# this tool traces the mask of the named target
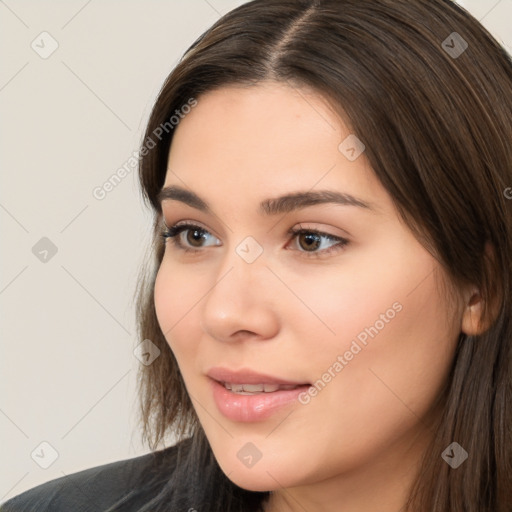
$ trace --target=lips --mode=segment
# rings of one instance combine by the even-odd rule
[[[286,408],[299,403],[299,396],[308,390],[309,385],[300,385],[288,390],[280,389],[270,392],[261,391],[251,392],[235,392],[226,388],[223,384],[213,379],[209,379],[210,387],[213,399],[219,412],[231,421],[249,423],[263,421],[271,417],[279,411]],[[241,384],[233,386],[241,386],[242,390],[246,385]],[[247,385],[249,386],[259,386],[257,385]]]
[[[289,379],[256,372],[250,369],[230,370],[226,368],[216,367],[210,369],[207,374],[210,379],[210,386],[214,401],[220,413],[232,421],[241,422],[253,422],[262,421],[269,418],[282,409],[298,402],[298,396],[309,388],[309,383]]]

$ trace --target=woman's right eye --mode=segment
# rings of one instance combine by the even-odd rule
[[[197,252],[207,245],[202,245],[203,241],[208,240],[208,236],[213,237],[213,235],[203,228],[194,224],[188,223],[184,223],[182,224],[178,224],[164,230],[162,236],[165,243],[169,238],[175,247],[186,252]],[[214,243],[208,245],[220,245],[220,243]]]

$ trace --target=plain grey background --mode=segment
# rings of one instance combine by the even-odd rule
[[[0,219],[2,258],[0,281],[2,390],[0,397],[0,503],[42,482],[94,466],[147,453],[135,424],[138,403],[135,393],[137,367],[141,364],[133,352],[137,344],[133,300],[138,271],[150,240],[150,214],[141,204],[136,169],[127,165],[127,176],[100,200],[92,192],[103,185],[137,151],[152,104],[161,85],[186,48],[223,13],[241,4],[242,0],[196,0],[58,1],[0,0],[1,67],[0,81],[1,137]],[[478,19],[512,52],[512,0],[468,0],[459,2]]]

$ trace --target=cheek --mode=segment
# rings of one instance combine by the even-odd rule
[[[445,296],[436,286],[436,262],[427,253],[404,251],[409,259],[380,260],[381,267],[361,261],[360,272],[340,273],[340,278],[327,281],[317,280],[316,292],[309,295],[308,305],[336,334],[330,333],[310,315],[294,315],[301,320],[295,324],[294,338],[301,340],[310,339],[306,358],[317,393],[303,409],[311,409],[306,415],[318,419],[311,431],[311,436],[321,425],[327,439],[339,438],[352,441],[344,443],[344,461],[354,461],[377,452],[423,422],[448,376],[460,327],[451,312]],[[324,456],[335,464],[336,457],[326,444]]]
[[[347,358],[356,360],[368,370],[369,364],[390,364],[396,370],[402,366],[405,373],[413,361],[419,371],[422,361],[427,365],[449,360],[453,352],[453,342],[460,329],[446,296],[435,283],[445,278],[438,263],[425,249],[410,240],[409,236],[401,235],[378,244],[370,251],[348,253],[343,262],[343,268],[331,271],[319,270],[316,275],[309,273],[307,280],[295,280],[293,288],[299,297],[303,297],[312,314],[297,314],[302,304],[297,304],[292,316],[301,323],[295,323],[295,339],[303,339],[306,331],[314,340],[315,351],[310,354],[323,365],[348,351]]]
[[[170,347],[180,362],[181,356],[192,352],[195,348],[193,340],[197,338],[194,334],[194,326],[198,322],[193,322],[194,308],[206,292],[200,284],[201,280],[195,279],[182,270],[177,271],[165,260],[165,256],[161,264],[155,280],[154,297],[156,315],[161,329]]]
[[[368,354],[367,364],[375,381],[375,387],[381,390],[381,396],[387,395],[389,399],[401,403],[411,411],[411,418],[414,413],[419,417],[426,414],[429,407],[436,398],[447,378],[453,358],[460,327],[455,316],[450,316],[450,308],[445,297],[441,294],[436,285],[435,274],[431,275],[414,288],[404,287],[400,296],[403,308],[375,339]]]
[[[334,411],[335,420],[345,431],[347,438],[356,439],[362,428],[365,433],[365,444],[358,446],[359,457],[370,456],[374,453],[406,436],[409,431],[417,429],[426,434],[426,425],[430,422],[429,412],[447,379],[453,357],[457,333],[456,329],[446,329],[445,312],[436,295],[432,282],[424,283],[423,291],[408,295],[402,295],[400,301],[402,308],[382,329],[371,329],[378,326],[374,316],[369,318],[362,333],[367,333],[366,345],[355,339],[361,350],[346,364],[326,398],[327,408]],[[344,343],[349,355],[354,351],[354,345],[350,348],[348,339]]]

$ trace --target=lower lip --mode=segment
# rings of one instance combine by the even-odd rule
[[[214,399],[218,409],[224,416],[233,421],[244,422],[254,422],[267,419],[278,410],[298,400],[298,397],[302,392],[307,391],[310,385],[305,385],[289,390],[281,390],[269,393],[262,392],[257,394],[249,395],[242,395],[234,393],[226,388],[220,383],[210,378],[213,391]]]

